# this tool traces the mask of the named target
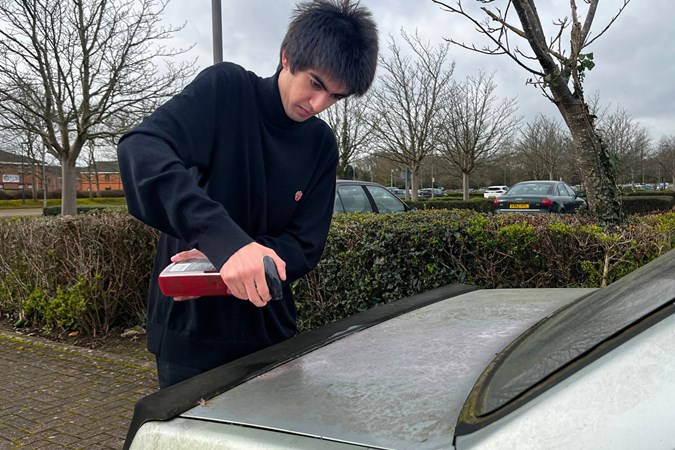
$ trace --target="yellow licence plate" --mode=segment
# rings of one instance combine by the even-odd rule
[[[514,203],[515,204],[510,204],[509,207],[511,209],[527,209],[529,208],[529,204]]]

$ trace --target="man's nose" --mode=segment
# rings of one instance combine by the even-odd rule
[[[312,108],[314,114],[318,114],[335,103],[334,97],[327,92],[321,92],[312,96],[309,102]]]

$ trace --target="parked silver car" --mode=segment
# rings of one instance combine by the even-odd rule
[[[482,290],[464,285],[451,285],[373,309],[286,341],[141,399],[137,404],[126,443],[126,448],[273,449],[594,449],[675,449],[675,428],[672,424],[675,386],[675,249],[603,289],[506,289]]]
[[[402,212],[410,210],[407,204],[385,187],[377,183],[355,180],[337,180],[336,185],[336,195],[334,205],[334,213],[341,213],[366,212],[375,213],[385,213]]]

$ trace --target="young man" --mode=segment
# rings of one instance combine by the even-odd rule
[[[312,0],[298,5],[281,46],[279,66],[275,75],[264,79],[232,63],[217,64],[203,71],[188,86],[121,139],[117,150],[129,212],[161,232],[149,293],[148,318],[148,349],[156,355],[160,387],[165,387],[295,335],[296,331],[296,311],[289,284],[316,266],[324,248],[332,216],[338,153],[331,128],[314,116],[344,97],[365,94],[374,79],[379,41],[370,11],[348,0]],[[233,297],[203,297],[187,301],[176,301],[161,294],[156,277],[169,263],[195,256],[208,257],[233,293]],[[261,259],[268,254],[274,261],[283,283],[283,300],[270,302]]]

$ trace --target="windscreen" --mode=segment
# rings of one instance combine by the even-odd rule
[[[487,380],[486,385],[481,387],[475,413],[479,417],[495,411],[520,395],[550,375],[628,326],[667,304],[675,301],[675,249],[624,277],[607,287],[599,290],[551,316],[513,344],[501,362],[492,367],[492,374],[481,379]]]

